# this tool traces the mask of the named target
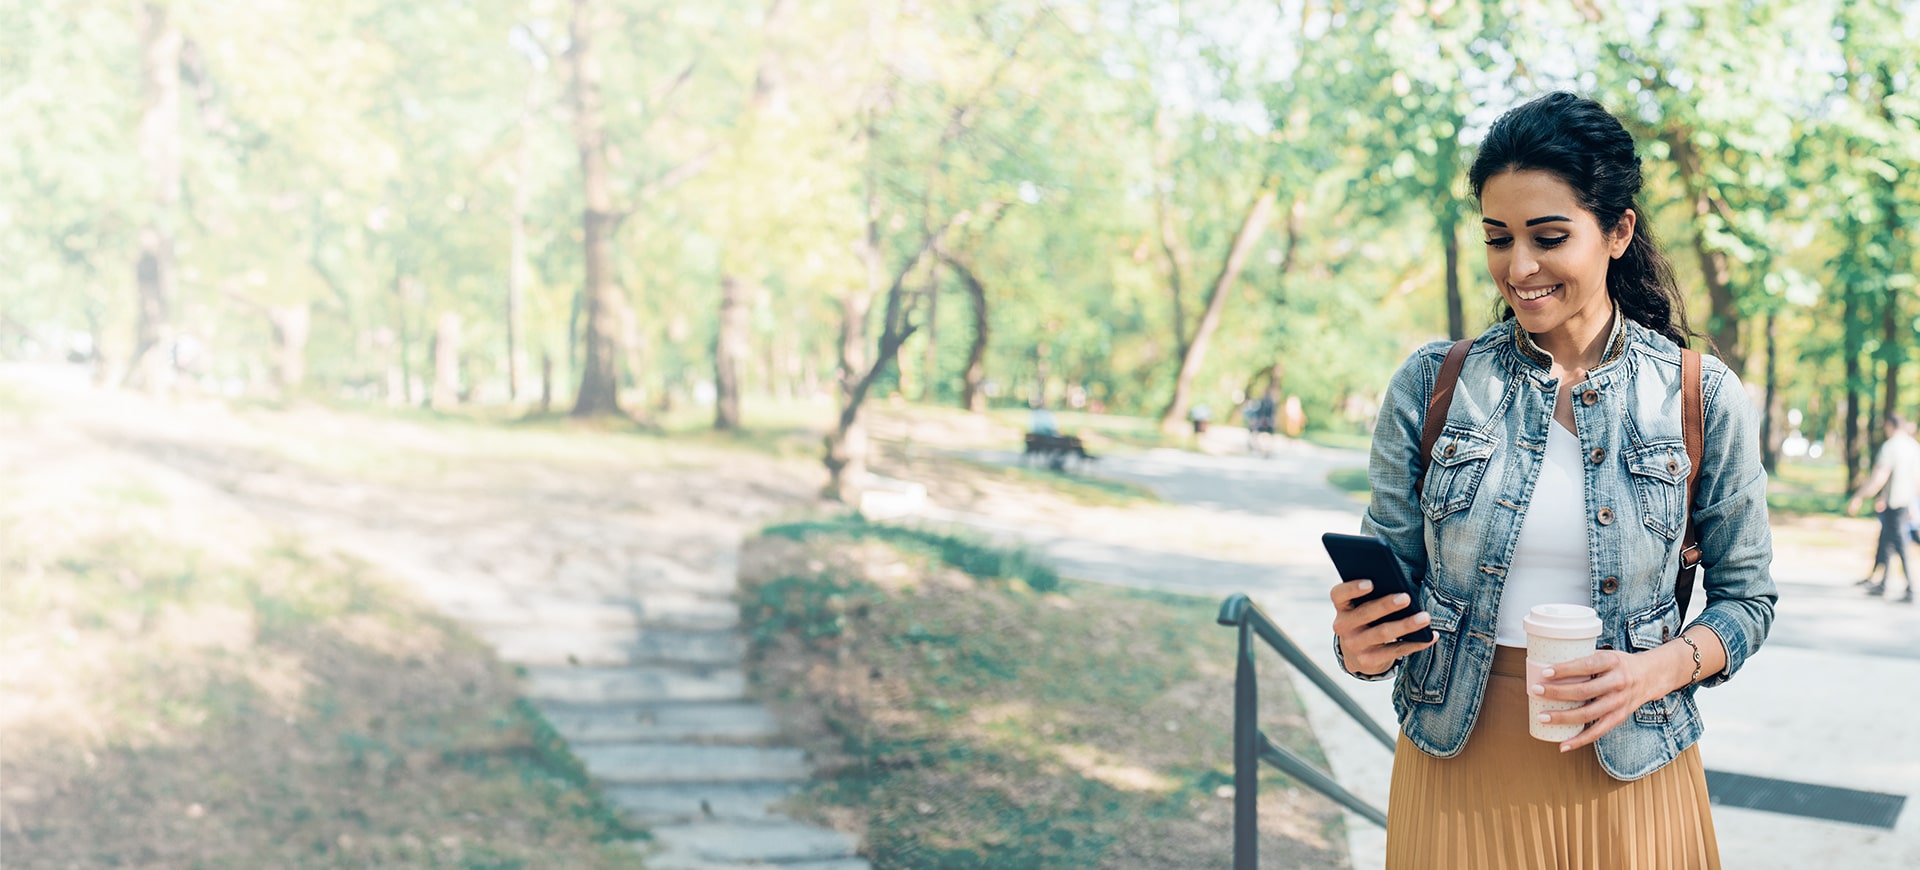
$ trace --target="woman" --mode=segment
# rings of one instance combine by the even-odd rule
[[[1697,740],[1703,730],[1693,690],[1728,680],[1767,637],[1775,600],[1765,490],[1753,409],[1736,375],[1711,356],[1702,365],[1706,449],[1692,506],[1705,573],[1706,607],[1688,624],[1676,605],[1673,588],[1686,523],[1688,462],[1681,431],[1681,348],[1690,336],[1674,279],[1636,202],[1642,179],[1633,141],[1615,117],[1594,101],[1555,92],[1510,111],[1492,126],[1469,174],[1483,213],[1489,272],[1506,306],[1505,316],[1470,345],[1422,490],[1414,487],[1425,412],[1447,342],[1415,352],[1393,377],[1373,438],[1370,473],[1373,497],[1362,528],[1387,542],[1416,584],[1424,611],[1402,621],[1367,627],[1406,603],[1397,596],[1355,605],[1369,585],[1359,580],[1334,587],[1336,645],[1346,670],[1364,679],[1396,678],[1394,699],[1401,726],[1388,810],[1388,868],[1717,868],[1718,856]],[[1553,668],[1552,678],[1526,685],[1523,618],[1534,603],[1591,605],[1604,623],[1597,653]],[[1544,721],[1591,724],[1559,745],[1528,736],[1526,694],[1585,704]],[[1395,639],[1427,624],[1436,631],[1431,642],[1398,644]]]

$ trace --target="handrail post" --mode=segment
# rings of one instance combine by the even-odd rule
[[[1257,726],[1258,705],[1251,623],[1242,618],[1239,623],[1238,659],[1235,682],[1234,769],[1235,829],[1234,862],[1235,870],[1258,870],[1257,800],[1260,733]]]
[[[1331,775],[1286,748],[1268,740],[1258,727],[1257,683],[1254,660],[1256,640],[1266,643],[1322,690],[1391,752],[1395,749],[1394,739],[1350,696],[1245,595],[1236,593],[1225,599],[1216,622],[1237,628],[1238,642],[1235,682],[1234,748],[1235,827],[1234,842],[1234,870],[1257,870],[1259,764],[1269,763],[1352,812],[1384,828],[1387,815],[1341,786]]]

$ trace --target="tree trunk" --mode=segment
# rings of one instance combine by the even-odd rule
[[[276,359],[275,374],[278,388],[285,394],[295,393],[303,386],[306,369],[306,351],[310,330],[310,306],[304,304],[282,308],[269,309],[267,313],[272,327]]]
[[[866,320],[871,303],[871,291],[863,289],[848,289],[841,297],[842,321],[837,355],[839,412],[835,425],[826,436],[824,462],[829,474],[829,481],[823,495],[848,504],[858,505],[866,464],[866,432],[855,393],[858,374],[865,369]],[[877,261],[877,249],[868,257]]]
[[[396,316],[399,338],[401,397],[404,404],[410,408],[415,404],[413,388],[414,380],[411,362],[411,332],[408,311],[413,281],[402,272],[396,272],[394,287],[396,303]]]
[[[1777,343],[1777,312],[1769,311],[1765,317],[1764,328],[1765,345],[1767,361],[1765,371],[1765,398],[1763,406],[1761,438],[1763,466],[1768,473],[1776,473],[1784,430],[1779,421],[1782,404],[1778,388]]]
[[[962,384],[961,407],[979,414],[986,410],[986,397],[983,389],[984,373],[984,361],[989,342],[990,326],[988,303],[984,287],[970,266],[951,258],[945,258],[966,289],[970,299],[973,314],[974,332]]]
[[[868,276],[864,287],[847,290],[842,297],[843,313],[839,356],[840,412],[835,425],[825,437],[823,463],[830,474],[824,496],[858,506],[866,468],[866,435],[861,415],[862,405],[876,379],[887,366],[896,362],[901,346],[918,328],[910,320],[904,289],[906,279],[934,247],[951,224],[925,233],[916,251],[886,281],[881,251],[879,190],[871,148],[875,132],[871,118],[863,134],[869,147],[865,183],[865,236],[860,251]],[[886,302],[883,333],[871,363],[864,359],[865,325],[872,301],[883,289]],[[997,216],[999,205],[991,207]]]
[[[924,324],[925,343],[922,363],[920,401],[932,402],[937,375],[937,318],[940,278],[938,260],[929,264],[925,291],[926,309]]]
[[[517,403],[524,396],[526,369],[525,349],[524,302],[530,269],[527,259],[526,215],[529,209],[532,186],[534,124],[538,79],[537,74],[529,83],[524,103],[511,202],[509,266],[505,316],[506,320],[508,391],[510,400]]]
[[[541,376],[540,413],[544,415],[550,412],[552,401],[553,369],[552,354],[544,351],[541,356]]]
[[[1191,252],[1180,242],[1171,204],[1171,193],[1174,182],[1170,149],[1174,138],[1170,116],[1164,109],[1157,112],[1154,119],[1155,139],[1155,205],[1158,240],[1166,261],[1170,294],[1175,356],[1184,359],[1187,355],[1191,340],[1186,323],[1184,288],[1186,277],[1192,273]]]
[[[601,72],[590,41],[595,29],[590,0],[574,0],[570,25],[570,46],[566,54],[571,72],[575,138],[580,157],[586,205],[583,215],[585,274],[585,344],[579,392],[572,412],[574,416],[618,414],[618,362],[621,357],[618,289],[613,279],[610,247],[614,218],[600,89]]]
[[[434,378],[430,404],[436,410],[450,410],[460,403],[459,346],[461,322],[459,315],[451,312],[443,312],[439,319],[434,341]]]
[[[1849,286],[1844,291],[1844,373],[1846,389],[1844,413],[1844,460],[1846,468],[1846,491],[1851,492],[1856,490],[1860,482],[1862,452],[1860,424],[1860,402],[1861,372],[1860,367],[1861,343],[1859,335],[1856,288]]]
[[[740,403],[741,377],[749,351],[749,326],[742,284],[734,275],[722,275],[721,283],[719,319],[714,358],[716,394],[714,428],[718,430],[738,430],[741,425]]]
[[[1907,342],[1903,340],[1903,325],[1912,323],[1910,318],[1903,318],[1899,302],[1905,291],[1890,285],[1887,289],[1882,319],[1883,330],[1881,353],[1884,360],[1884,394],[1881,405],[1883,409],[1882,418],[1897,412],[1900,407],[1900,389],[1901,365],[1906,349]],[[1910,334],[1911,327],[1907,326],[1906,331]]]
[[[1724,204],[1718,202],[1709,188],[1705,171],[1687,130],[1669,130],[1666,137],[1694,211],[1696,228],[1693,244],[1708,291],[1710,310],[1708,331],[1717,354],[1736,375],[1745,370],[1745,351],[1740,332],[1740,317],[1732,288],[1730,259],[1725,252],[1710,247],[1701,229]]]
[[[880,244],[878,188],[871,154],[875,130],[870,118],[863,134],[868,148],[864,200],[866,224],[860,252],[866,274],[864,286],[848,287],[841,296],[842,319],[838,349],[839,414],[834,427],[826,435],[823,462],[830,476],[823,495],[857,507],[866,471],[867,436],[860,412],[864,394],[862,373],[869,370],[865,357],[866,327],[872,300],[881,283],[883,266]]]
[[[1172,398],[1161,416],[1160,425],[1167,432],[1178,432],[1183,425],[1189,402],[1192,382],[1204,360],[1211,336],[1218,327],[1227,292],[1240,273],[1255,241],[1270,218],[1275,202],[1275,192],[1269,188],[1261,191],[1245,216],[1209,293],[1207,306],[1183,357]]]
[[[179,120],[181,36],[169,19],[166,5],[147,1],[141,5],[141,62],[143,107],[138,129],[138,150],[146,175],[148,212],[138,234],[139,252],[135,268],[138,297],[136,342],[126,375],[131,386],[153,389],[163,386],[168,368],[174,297],[174,243],[172,226],[179,198],[180,176],[180,147]]]
[[[1438,217],[1439,230],[1443,246],[1445,275],[1445,287],[1449,337],[1456,341],[1466,336],[1466,325],[1459,276],[1459,265],[1460,255],[1457,219],[1449,204]]]

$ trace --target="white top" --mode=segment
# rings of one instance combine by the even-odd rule
[[[1876,462],[1876,472],[1882,467],[1886,468],[1890,475],[1880,494],[1886,496],[1889,509],[1911,506],[1920,485],[1920,444],[1904,433],[1897,433],[1883,444]]]
[[[1592,604],[1588,539],[1585,526],[1583,463],[1579,440],[1557,422],[1550,422],[1548,441],[1539,478],[1525,512],[1512,565],[1507,574],[1500,602],[1495,643],[1512,647],[1528,646],[1523,621],[1535,604]]]

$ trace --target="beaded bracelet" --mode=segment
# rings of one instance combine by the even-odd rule
[[[1691,647],[1694,667],[1688,685],[1696,684],[1700,680],[1702,665],[1702,658],[1700,650],[1696,642],[1682,632],[1678,638]]]

